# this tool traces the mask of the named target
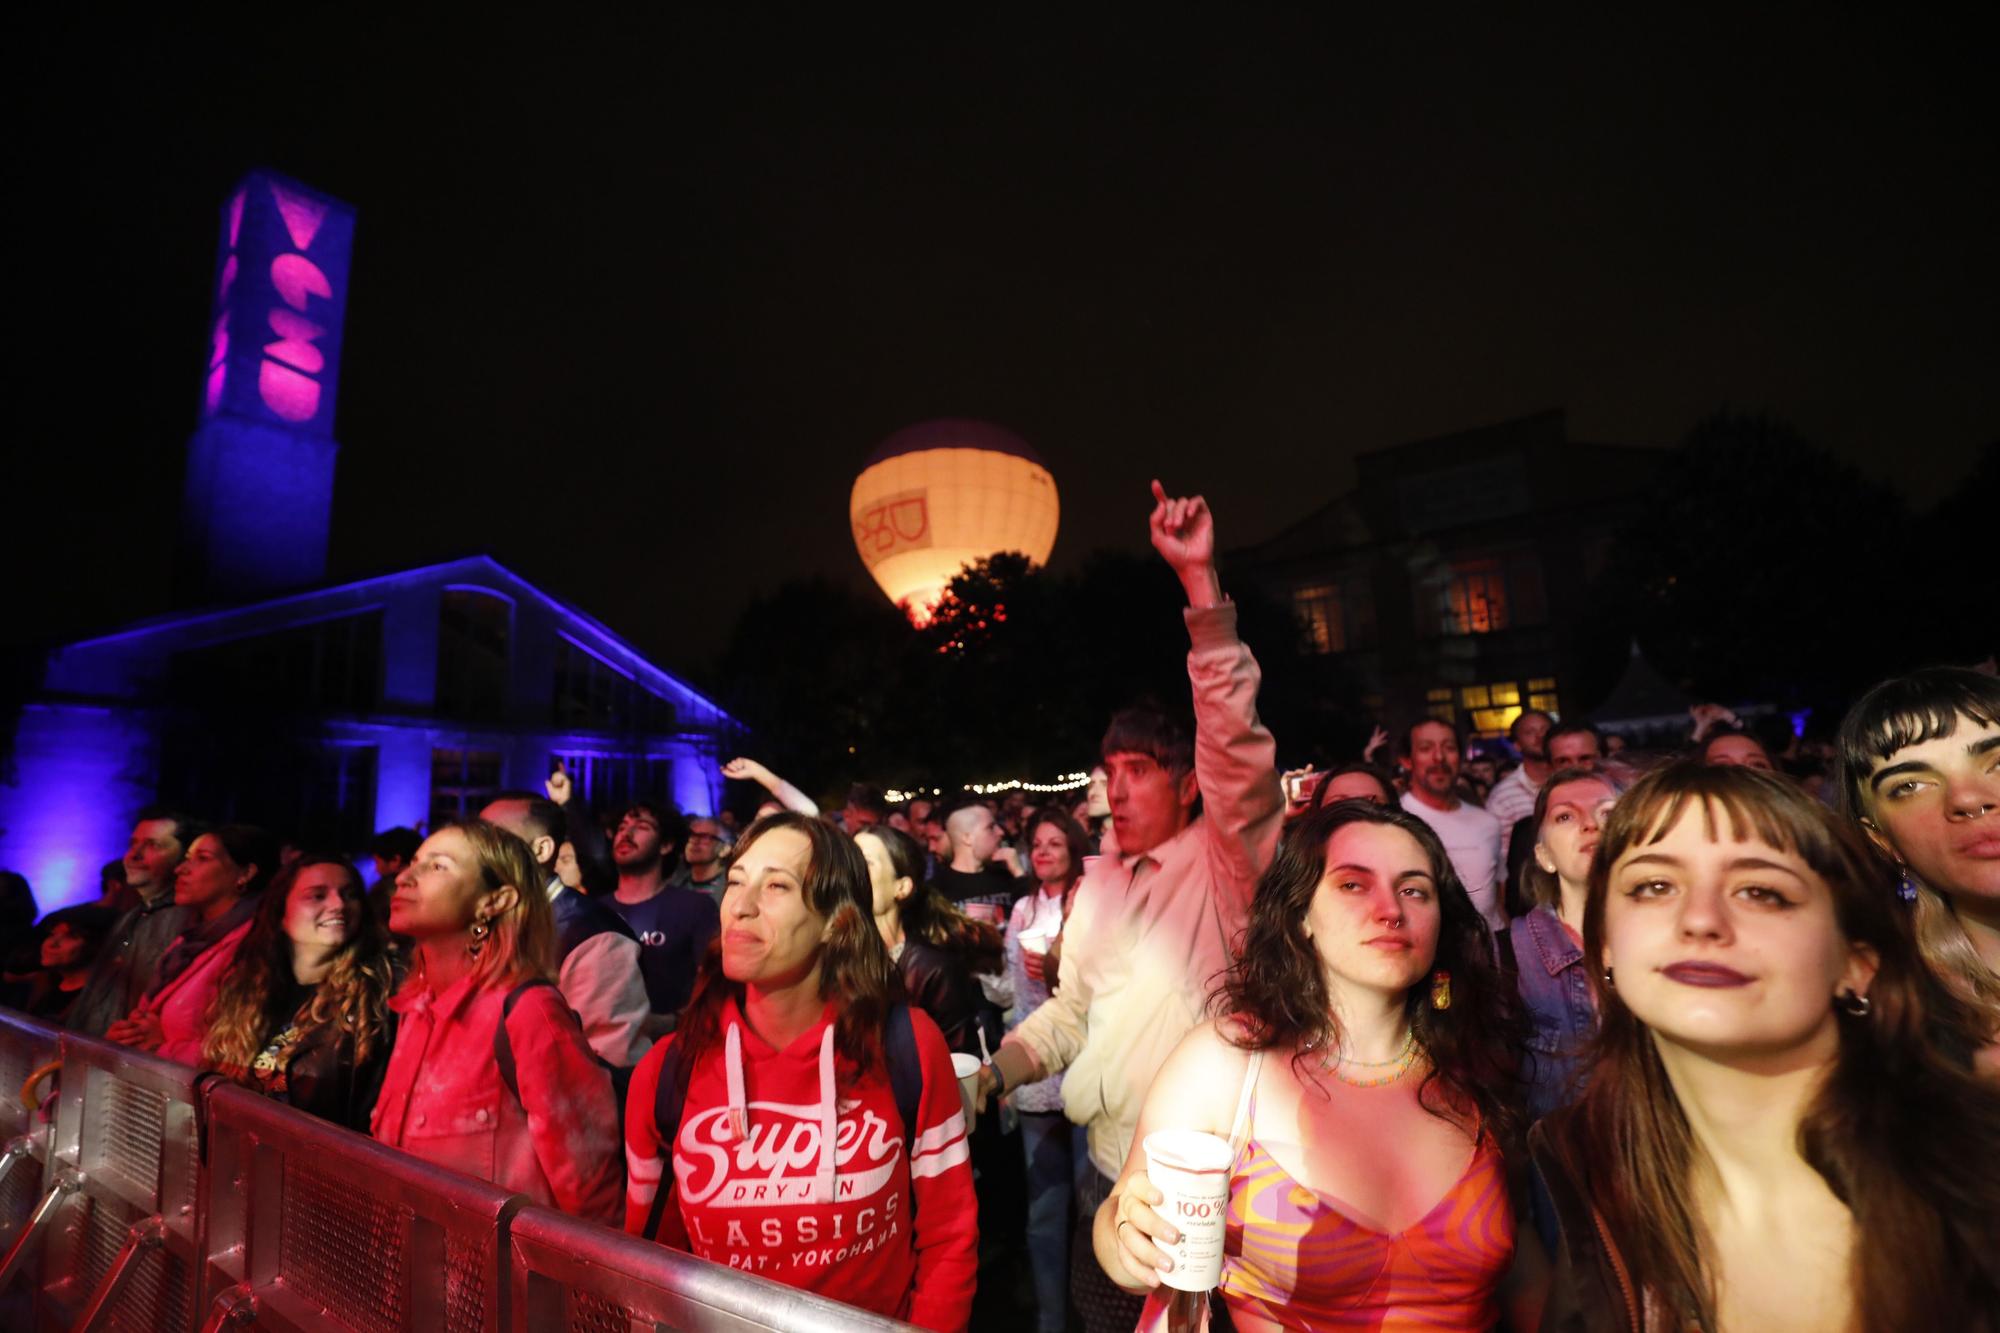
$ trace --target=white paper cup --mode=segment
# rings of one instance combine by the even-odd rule
[[[982,1064],[978,1057],[969,1054],[953,1053],[952,1058],[953,1068],[960,1087],[966,1134],[969,1135],[974,1125],[976,1093]]]
[[[1223,1256],[1232,1154],[1227,1140],[1201,1131],[1170,1129],[1149,1134],[1143,1142],[1149,1180],[1166,1196],[1156,1210],[1179,1232],[1181,1240],[1171,1246],[1154,1242],[1173,1259],[1173,1270],[1160,1276],[1165,1285],[1184,1291],[1208,1291],[1219,1283]]]

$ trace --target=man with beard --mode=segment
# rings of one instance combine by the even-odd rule
[[[612,854],[620,879],[610,904],[639,937],[641,969],[652,1013],[647,1035],[656,1036],[671,1031],[678,1014],[690,997],[698,963],[720,926],[719,904],[700,891],[671,884],[665,865],[667,814],[649,803],[637,802],[621,813],[615,827]]]
[[[1409,772],[1409,789],[1400,800],[1403,808],[1423,820],[1438,834],[1468,895],[1496,935],[1509,924],[1501,894],[1501,823],[1490,812],[1461,800],[1456,791],[1462,756],[1454,726],[1432,717],[1410,727],[1405,736],[1406,761]]]
[[[101,1036],[112,1023],[127,1017],[152,985],[161,958],[188,922],[190,911],[174,904],[175,873],[200,830],[186,815],[158,808],[139,812],[124,860],[126,883],[139,899],[139,905],[120,916],[105,938],[88,979],[69,1012],[68,1028],[89,1036]]]

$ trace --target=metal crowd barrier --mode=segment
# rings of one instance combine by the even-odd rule
[[[184,1066],[0,1011],[0,1124],[8,1149],[0,1164],[0,1228],[0,1252],[0,1327],[81,1333],[205,1333],[252,1328],[281,1333],[542,1333],[542,1329],[626,1333],[709,1330],[731,1333],[891,1333],[904,1325],[545,1209],[499,1187],[432,1165]],[[20,1081],[59,1054],[63,1064],[53,1122],[19,1104]]]
[[[4,1255],[27,1223],[44,1189],[50,1128],[44,1117],[25,1106],[22,1096],[31,1075],[59,1057],[60,1037],[55,1031],[24,1017],[0,1009],[0,1255]]]
[[[494,1185],[433,1165],[231,1085],[216,1082],[208,1089],[204,1306],[211,1319],[283,1333],[418,1330],[446,1333],[499,1333],[504,1286],[501,1264],[506,1221],[521,1199]]]
[[[844,1330],[905,1330],[911,1326],[878,1316],[544,1208],[526,1207],[508,1223],[511,1302],[508,1333],[542,1333],[547,1330],[714,1330],[718,1333],[755,1333],[759,1330],[785,1330],[789,1333],[839,1333]]]

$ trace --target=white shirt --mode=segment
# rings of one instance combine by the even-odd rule
[[[650,1010],[639,963],[640,947],[637,941],[614,931],[605,931],[583,940],[561,963],[557,985],[581,1023],[587,1042],[598,1056],[615,1067],[635,1066],[653,1043],[641,1030]],[[563,887],[558,879],[547,890],[552,901]]]
[[[1461,800],[1452,811],[1439,811],[1407,792],[1401,798],[1402,807],[1428,824],[1442,841],[1458,877],[1487,924],[1496,933],[1508,926],[1503,898],[1499,890],[1501,874],[1500,848],[1503,827],[1491,812]]]
[[[1531,815],[1541,787],[1532,782],[1527,775],[1527,765],[1523,763],[1498,780],[1491,789],[1484,804],[1485,810],[1499,821],[1501,829],[1501,850],[1503,867],[1506,862],[1513,827],[1518,821]]]

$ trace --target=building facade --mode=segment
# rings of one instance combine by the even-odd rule
[[[1609,556],[1613,534],[1639,503],[1659,450],[1572,441],[1562,412],[1549,413],[1360,454],[1355,487],[1268,540],[1231,554],[1231,572],[1294,610],[1304,650],[1359,689],[1363,706],[1380,718],[1396,720],[1432,715],[1460,724],[1472,735],[1499,736],[1526,707],[1562,714],[1597,702],[1576,697],[1577,638],[1586,614],[1586,590]]]

